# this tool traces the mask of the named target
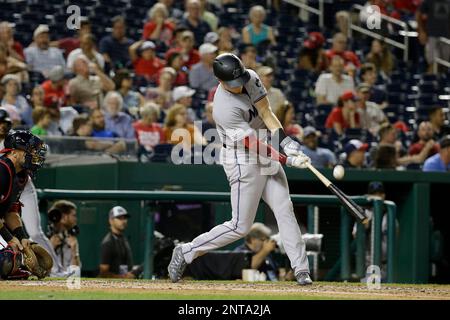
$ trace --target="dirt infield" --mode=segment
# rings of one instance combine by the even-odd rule
[[[414,299],[450,300],[450,285],[381,285],[381,289],[369,290],[364,284],[344,283],[317,282],[311,287],[301,287],[293,283],[282,282],[278,283],[251,283],[239,281],[185,281],[181,283],[173,284],[167,281],[125,280],[113,280],[81,279],[81,288],[69,290],[65,280],[35,281],[0,281],[0,299],[140,299]]]

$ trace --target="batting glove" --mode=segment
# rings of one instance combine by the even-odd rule
[[[301,150],[301,144],[298,142],[292,139],[292,138],[288,136],[282,140],[280,144],[280,146],[284,152],[287,156],[295,156],[303,154]]]
[[[296,156],[288,156],[286,161],[286,165],[290,167],[300,168],[302,169],[307,168],[308,164],[311,164],[311,159],[303,153],[300,154]]]

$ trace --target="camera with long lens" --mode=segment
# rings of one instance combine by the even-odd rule
[[[322,242],[323,234],[312,234],[306,233],[302,235],[302,237],[305,243],[306,251],[309,252],[315,252],[320,253],[321,251]],[[273,235],[269,238],[277,243],[277,250],[282,254],[286,254],[283,244],[282,244],[280,235],[279,233],[274,235]]]

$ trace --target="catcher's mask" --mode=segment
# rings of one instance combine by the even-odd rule
[[[1,152],[9,152],[15,149],[21,150],[25,151],[25,160],[23,166],[22,164],[23,169],[28,170],[31,176],[34,176],[37,170],[42,167],[44,163],[47,150],[46,144],[38,137],[34,135],[30,132],[25,130],[11,130],[5,138],[4,143],[5,149],[0,151]]]
[[[21,264],[22,258],[22,257],[21,253],[15,253],[12,249],[8,248],[5,248],[0,250],[0,278],[5,279],[12,274],[14,274],[18,269]]]

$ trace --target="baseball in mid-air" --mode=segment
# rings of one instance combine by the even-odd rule
[[[344,177],[345,171],[343,166],[342,165],[339,165],[335,166],[333,171],[333,175],[335,179],[340,180]]]

